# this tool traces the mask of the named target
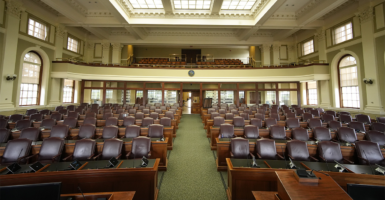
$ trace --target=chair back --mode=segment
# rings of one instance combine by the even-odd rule
[[[365,124],[371,124],[371,120],[369,116],[367,115],[362,114],[359,114],[355,115],[355,117],[357,122],[361,122]]]
[[[290,118],[286,119],[286,127],[289,128],[296,128],[300,127],[299,119],[295,118]]]
[[[42,143],[39,153],[38,161],[41,162],[48,162],[52,163],[55,156],[60,154],[63,152],[64,144],[64,140],[61,138],[46,138]],[[54,161],[55,161],[59,162],[61,157],[62,156],[57,156],[59,157],[56,157]]]
[[[385,146],[385,134],[382,132],[377,131],[373,130],[369,130],[371,131],[366,132],[366,139],[369,141],[378,143],[378,144],[383,146],[384,144]]]
[[[30,128],[26,128],[21,131],[20,136],[19,138],[21,139],[26,138],[24,139],[28,139],[32,141],[37,141],[40,135],[40,129],[38,128],[32,127],[28,127]]]
[[[256,140],[256,153],[258,153],[261,157],[261,159],[265,159],[274,160],[276,159],[277,152],[276,154],[276,147],[275,142],[274,140],[266,139]]]
[[[322,127],[322,123],[320,119],[316,118],[311,118],[313,119],[309,119],[308,122],[308,126],[312,129],[316,128],[317,127]]]
[[[241,138],[233,138],[235,139],[231,139],[231,152],[233,153],[234,157],[234,158],[243,159],[247,159],[249,154],[249,140]]]
[[[325,121],[327,123],[331,121],[334,121],[335,117],[333,116],[335,115],[327,114],[326,113],[322,115],[322,119],[324,123]]]
[[[141,127],[142,126],[143,127],[147,127],[152,124],[154,124],[154,119],[150,117],[145,117],[142,121]]]
[[[308,121],[308,120],[313,118],[313,115],[309,113],[303,113],[302,116],[303,121]]]
[[[292,157],[293,161],[308,161],[309,159],[309,154],[306,142],[297,140],[292,140],[287,143],[288,156],[289,155]]]
[[[148,133],[148,137],[153,138],[161,138],[165,137],[163,135],[163,127],[164,129],[163,125],[159,124],[153,124],[149,125]]]
[[[265,114],[257,113],[255,114],[255,118],[257,118],[263,121],[265,121]]]
[[[360,164],[372,165],[377,164],[381,164],[381,161],[383,164],[384,158],[382,154],[378,143],[373,142],[369,141],[359,141],[355,143],[356,150],[358,158]],[[368,160],[370,162],[368,162],[364,160]]]
[[[292,131],[292,138],[296,140],[305,141],[309,141],[309,135],[307,130],[303,128],[299,127],[300,128],[294,128]]]
[[[357,137],[356,133],[354,129],[349,127],[342,127],[337,130],[337,134],[340,141],[351,143],[355,143],[357,141]]]
[[[138,158],[138,159],[143,157],[148,157],[148,153],[150,152],[151,144],[151,139],[146,137],[136,137],[138,138],[134,138],[132,142],[132,148],[131,153],[132,153],[131,157],[134,158]]]
[[[38,112],[41,114],[43,114],[43,116],[48,115],[52,114],[51,113],[51,111],[47,109],[44,109]]]
[[[31,117],[29,119],[33,122],[41,122],[43,119],[43,114],[36,113],[29,116]]]
[[[318,154],[319,156],[324,158],[326,162],[334,163],[334,161],[340,162],[341,163],[343,162],[343,158],[342,153],[340,148],[340,144],[334,142],[328,141],[322,141],[318,143]]]
[[[118,137],[119,129],[117,126],[106,126],[103,128],[102,137],[103,139],[107,139],[116,138]]]
[[[4,129],[8,128],[8,120],[3,118],[4,119],[0,119],[0,128],[4,128]]]
[[[21,157],[29,155],[31,148],[32,141],[28,139],[16,139],[8,141],[7,145],[5,148],[2,158],[1,163],[4,164],[9,164],[13,163],[18,162],[19,157]],[[25,161],[20,162],[23,163],[25,163]]]
[[[246,138],[255,139],[259,138],[259,130],[258,126],[250,125],[246,125],[244,128],[244,137]]]
[[[16,122],[23,119],[24,118],[23,115],[19,114],[12,114],[14,115],[10,115],[9,120],[9,122],[17,123]]]
[[[226,113],[225,115],[225,119],[228,120],[233,120],[234,118],[234,114],[232,113]]]
[[[83,124],[84,125],[88,124],[95,125],[95,127],[97,122],[96,118],[90,117],[88,117],[84,119]]]
[[[342,126],[341,122],[333,120],[334,121],[329,121],[328,124],[329,129],[333,130],[337,130],[338,128],[342,127]]]
[[[220,136],[223,138],[233,138],[234,136],[234,125],[230,124],[221,124],[220,127]]]
[[[157,120],[159,118],[159,114],[157,112],[153,112],[150,114],[150,118],[154,119],[152,120]]]
[[[372,123],[371,126],[371,130],[373,130],[385,133],[385,123],[384,123],[374,122],[376,123]]]
[[[348,125],[348,127],[353,128],[355,130],[357,131],[355,132],[364,132],[366,131],[365,126],[363,122],[353,121],[354,122],[350,122]]]
[[[213,126],[219,126],[224,123],[225,123],[225,119],[222,117],[218,116],[214,118],[213,122]]]
[[[171,119],[168,117],[164,117],[160,119],[160,124],[167,127],[171,126]]]
[[[269,128],[274,125],[277,125],[277,120],[274,118],[269,118],[265,119],[265,127]]]
[[[80,139],[87,138],[85,139],[90,139],[94,138],[96,130],[96,127],[94,125],[88,124],[86,125],[84,125],[80,126],[78,136]]]
[[[234,117],[233,120],[234,127],[244,127],[245,125],[245,121],[243,117],[237,116],[238,117]]]
[[[286,139],[286,134],[285,127],[280,126],[276,125],[274,125],[270,127],[270,138],[275,139],[284,139],[282,140]]]
[[[38,113],[38,110],[36,109],[28,109],[27,111],[26,109],[26,114],[24,114],[28,116],[36,113]]]
[[[66,117],[72,117],[76,119],[79,119],[79,113],[74,111],[70,111],[69,113],[68,111],[68,116]]]
[[[127,127],[127,126],[131,125],[135,125],[135,117],[129,116],[127,118],[126,116],[123,120],[123,126]]]
[[[100,157],[101,160],[108,160],[112,158],[112,157],[117,158],[122,152],[123,141],[120,140],[115,138],[110,138],[112,139],[108,139],[104,140],[103,151],[102,149],[102,154]]]
[[[240,114],[240,118],[241,117],[245,120],[249,120],[249,114],[244,112]]]
[[[115,117],[110,117],[106,120],[105,125],[106,126],[117,126],[118,124],[118,119]]]
[[[27,128],[32,127],[32,121],[30,120],[20,120],[16,122],[15,129],[20,130],[18,131],[22,131],[22,130]]]
[[[56,137],[64,139],[68,136],[69,128],[67,125],[54,125],[54,127],[53,125],[50,133],[50,137]]]
[[[68,125],[70,129],[73,128],[77,127],[77,120],[76,118],[68,117],[64,120],[63,124],[66,125]]]
[[[252,118],[250,121],[250,125],[253,125],[259,128],[262,128],[262,120],[258,118]]]
[[[165,113],[165,117],[167,117],[173,120],[174,118],[174,113],[171,111],[166,111]]]
[[[0,143],[6,143],[8,142],[11,131],[8,129],[4,128],[0,128]]]
[[[96,118],[97,116],[95,112],[88,112],[85,114],[85,118]]]
[[[94,140],[90,139],[80,139],[82,140],[78,140],[75,144],[73,156],[74,161],[75,160],[81,161],[85,161],[89,158],[94,155],[94,154],[96,143]]]
[[[141,128],[139,126],[135,125],[128,125],[130,126],[126,126],[125,133],[125,137],[128,138],[135,138],[140,136],[140,134]]]
[[[349,123],[353,121],[351,115],[341,114],[339,116],[339,121],[343,123]]]
[[[315,140],[320,141],[330,141],[332,139],[331,136],[330,130],[327,128],[321,127],[317,127],[313,129],[313,136]]]
[[[333,116],[336,117],[337,115],[338,114],[334,111],[330,110],[327,111],[326,110],[324,114],[328,114]]]

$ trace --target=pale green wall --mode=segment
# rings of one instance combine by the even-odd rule
[[[381,37],[376,38],[375,43],[376,41],[376,45],[377,59],[378,71],[380,75],[375,79],[378,79],[381,93],[382,105],[383,106],[385,106],[385,77],[384,79],[385,71],[385,36],[381,36]]]
[[[170,54],[181,54],[181,48],[163,48],[145,47],[134,47],[134,56],[137,58],[143,57],[146,58],[159,58],[161,57],[168,58]]]
[[[249,57],[249,49],[245,49],[229,48],[202,48],[201,50],[201,54],[212,54],[214,57],[214,59],[218,59],[223,58],[232,59],[245,58]]]
[[[2,33],[0,33],[0,41],[1,47],[2,47],[3,42],[4,38],[4,34]],[[3,48],[2,48],[0,48],[0,60],[3,60]],[[0,62],[0,68],[2,67],[1,64],[2,66],[2,62]]]

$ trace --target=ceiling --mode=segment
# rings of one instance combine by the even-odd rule
[[[32,8],[38,6],[57,16],[57,22],[66,26],[75,28],[87,35],[87,40],[97,40],[139,45],[165,45],[169,44],[176,45],[218,45],[247,46],[293,39],[290,37],[302,30],[317,29],[323,26],[325,18],[348,5],[357,3],[357,0],[233,0],[238,5],[246,5],[248,1],[256,3],[249,9],[238,10],[230,9],[221,9],[232,0],[211,0],[209,9],[187,9],[175,9],[175,0],[54,0],[24,0],[23,3],[28,10],[30,4]],[[162,3],[163,8],[159,9],[144,8],[134,8],[130,1],[139,4],[153,5],[151,2]],[[182,2],[197,5],[208,0],[178,0]]]

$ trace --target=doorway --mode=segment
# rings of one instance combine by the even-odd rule
[[[201,54],[201,49],[182,49],[182,54],[185,54],[186,56],[186,63],[196,63],[196,56]]]
[[[191,114],[192,103],[190,102],[192,102],[191,97],[191,92],[183,92],[183,107],[182,114]]]

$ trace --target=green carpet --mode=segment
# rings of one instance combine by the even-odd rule
[[[199,199],[222,200],[228,199],[227,198],[225,190],[220,173],[216,169],[215,160],[209,144],[199,115],[183,115],[177,132],[177,136],[174,142],[173,150],[169,152],[170,154],[167,172],[163,174],[163,178],[161,182],[158,200],[195,200]]]

